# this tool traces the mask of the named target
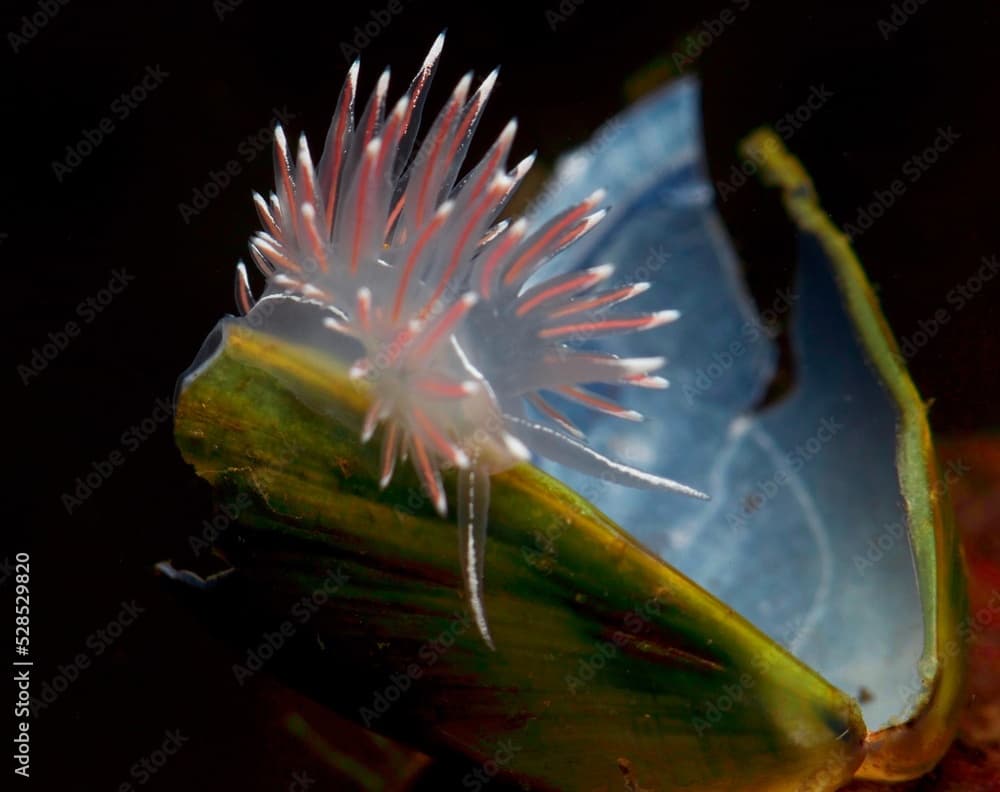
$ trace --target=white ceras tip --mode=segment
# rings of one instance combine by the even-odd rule
[[[452,94],[452,100],[457,104],[464,104],[467,98],[469,89],[470,89],[473,77],[473,73],[470,71],[465,73],[456,86]]]
[[[387,92],[390,78],[390,67],[387,66],[383,71],[380,76],[376,86],[376,92],[380,97],[384,97]]]
[[[440,489],[434,500],[435,509],[441,518],[447,517],[447,500],[443,489]]]
[[[285,133],[279,121],[275,126],[274,135],[275,145],[281,152],[284,158],[287,160],[287,141]]]
[[[354,336],[350,326],[332,317],[326,317],[322,320],[324,327],[339,334],[350,337]]]
[[[304,171],[313,169],[307,138],[303,131],[298,139],[297,158],[300,170]]]
[[[445,33],[441,31],[435,39],[428,53],[423,62],[422,69],[426,69],[433,65],[437,60],[440,57],[445,39]]]
[[[366,360],[362,359],[355,362],[350,368],[348,372],[348,376],[350,380],[358,380],[364,378],[371,371],[371,366]],[[365,442],[368,438],[364,437]]]
[[[605,188],[598,188],[585,198],[584,203],[590,206],[595,206],[606,199],[607,193]]]
[[[509,453],[516,459],[520,461],[528,461],[531,457],[531,452],[525,444],[513,435],[509,433],[503,433],[503,439],[504,443]]]
[[[497,66],[484,78],[478,90],[482,97],[482,103],[485,103],[493,89],[498,78],[500,67]]]
[[[628,375],[637,375],[644,374],[662,367],[666,362],[666,358],[661,356],[653,356],[655,357],[632,358],[621,359],[619,362],[625,369]]]
[[[504,173],[498,173],[491,182],[489,190],[497,194],[502,194],[510,190],[511,187],[515,184],[515,180],[510,176]]]
[[[501,220],[488,229],[476,247],[483,247],[491,242],[507,230],[510,224],[508,220]]]
[[[646,326],[649,328],[658,327],[675,321],[679,319],[681,315],[679,311],[671,309],[658,311],[650,316],[650,323]]]
[[[521,181],[527,174],[533,166],[537,157],[537,152],[532,152],[520,161],[511,172],[511,178],[516,182]]]
[[[503,129],[498,139],[502,146],[509,146],[512,142],[518,127],[518,122],[516,118],[511,118]]]
[[[394,106],[391,114],[391,118],[394,118],[396,122],[401,123],[409,105],[411,96],[408,94],[403,94]]]

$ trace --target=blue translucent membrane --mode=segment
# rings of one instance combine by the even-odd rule
[[[660,492],[644,492],[606,484],[540,459],[539,464],[591,500],[667,562],[715,594],[851,696],[868,690],[861,707],[872,730],[904,716],[912,706],[923,636],[919,598],[895,466],[896,409],[866,361],[843,308],[824,253],[812,237],[801,238],[799,271],[793,289],[762,303],[761,310],[791,315],[796,382],[780,403],[754,412],[774,375],[777,352],[744,285],[740,265],[714,207],[704,159],[699,116],[699,86],[683,79],[609,123],[590,144],[564,158],[535,213],[541,219],[604,185],[612,211],[594,232],[551,264],[558,270],[613,262],[620,281],[649,280],[653,287],[636,301],[635,309],[677,308],[684,315],[674,324],[601,346],[627,355],[666,355],[667,392],[622,387],[615,397],[650,418],[637,425],[561,404],[597,449],[632,465],[704,490],[713,497],[709,503]]]

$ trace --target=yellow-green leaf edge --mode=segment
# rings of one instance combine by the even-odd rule
[[[923,776],[939,761],[955,736],[964,693],[966,650],[961,626],[968,613],[962,556],[946,488],[940,478],[927,418],[927,409],[910,378],[898,346],[880,310],[879,303],[848,240],[822,209],[810,177],[773,131],[764,127],[749,135],[740,146],[744,157],[758,165],[764,182],[781,188],[785,209],[801,231],[815,236],[826,252],[845,305],[868,358],[900,412],[897,429],[897,470],[908,519],[910,541],[916,567],[923,616],[924,642],[919,671],[924,687],[914,698],[910,713],[901,713],[899,722],[869,734],[867,756],[856,777],[891,782]]]

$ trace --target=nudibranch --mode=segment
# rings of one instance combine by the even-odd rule
[[[649,288],[645,282],[611,286],[612,264],[545,277],[540,272],[551,258],[589,232],[607,213],[600,190],[533,229],[526,217],[512,221],[498,217],[532,165],[533,155],[507,170],[517,122],[510,121],[480,161],[461,173],[467,150],[499,73],[493,70],[471,94],[472,74],[463,76],[417,146],[422,108],[444,44],[443,34],[436,39],[407,92],[388,110],[389,69],[382,73],[356,124],[354,110],[360,62],[350,66],[317,166],[303,134],[294,159],[281,126],[274,129],[275,189],[268,199],[253,195],[263,228],[250,239],[250,255],[267,282],[259,299],[255,298],[243,262],[237,265],[236,297],[241,314],[248,315],[264,300],[281,300],[319,306],[331,349],[368,388],[372,401],[359,432],[365,443],[381,428],[381,487],[389,484],[398,459],[410,460],[436,512],[445,517],[449,507],[440,471],[457,469],[456,506],[465,592],[482,637],[493,646],[482,603],[483,563],[491,476],[536,454],[621,485],[669,490],[704,499],[697,490],[610,459],[589,446],[583,434],[558,407],[551,394],[620,419],[642,420],[593,385],[665,388],[668,381],[654,374],[665,362],[662,357],[620,357],[593,349],[593,339],[656,328],[679,318],[672,309],[638,315],[619,312],[617,307]]]

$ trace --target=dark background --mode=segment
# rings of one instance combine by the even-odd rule
[[[25,549],[32,552],[34,694],[81,652],[92,661],[33,725],[33,788],[112,789],[130,779],[129,768],[178,728],[191,739],[145,787],[152,789],[288,789],[295,772],[308,772],[321,788],[342,788],[336,774],[279,726],[286,707],[310,708],[267,677],[237,689],[229,668],[238,655],[210,633],[152,572],[154,562],[186,553],[186,538],[212,512],[209,488],[179,459],[167,419],[133,450],[122,434],[153,415],[217,319],[232,308],[232,269],[257,223],[248,193],[271,187],[270,151],[246,162],[247,139],[271,128],[274,107],[291,112],[290,137],[305,129],[315,142],[324,134],[348,63],[341,48],[384,2],[330,3],[91,3],[69,0],[32,37],[1,44],[5,152],[0,247],[15,322],[7,370],[10,491],[2,561]],[[521,123],[512,161],[538,147],[542,169],[626,105],[626,83],[637,73],[697,71],[703,79],[705,136],[713,180],[729,179],[740,137],[760,123],[775,123],[822,86],[834,94],[787,142],[813,174],[825,207],[839,225],[849,223],[898,177],[908,188],[855,243],[897,337],[910,338],[942,307],[950,317],[910,359],[911,370],[940,434],[997,428],[1000,277],[959,312],[947,297],[999,250],[995,233],[998,180],[996,44],[1000,32],[994,3],[928,1],[891,31],[893,3],[655,2],[588,0],[578,5],[410,1],[362,51],[361,95],[367,95],[383,65],[393,64],[396,90],[410,78],[437,32],[448,27],[448,39],[430,103],[435,108],[466,68],[481,76],[500,62],[501,78],[481,128],[480,150],[515,113]],[[752,181],[719,206],[762,305],[792,276],[795,238],[775,196]],[[71,319],[83,332],[25,386],[16,368]],[[117,448],[125,463],[69,515],[60,496]],[[200,214],[184,219],[179,208],[232,158],[242,170]],[[121,267],[135,278],[93,322],[79,322],[76,305],[99,292]],[[135,600],[146,612],[98,657],[91,636],[113,619],[124,601]],[[77,166],[57,177],[52,167],[107,115],[115,127]],[[113,103],[156,65],[170,75],[123,119]],[[912,184],[903,169],[948,127],[958,140]],[[698,54],[684,40],[729,7],[733,21]],[[6,2],[0,32],[20,34],[24,16],[40,12],[38,0]]]

